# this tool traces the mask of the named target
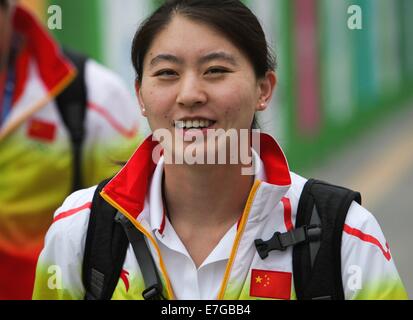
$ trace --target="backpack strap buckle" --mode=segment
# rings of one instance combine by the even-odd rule
[[[265,259],[268,255],[269,252],[275,250],[282,251],[286,250],[286,248],[282,243],[281,238],[280,240],[281,233],[276,231],[270,240],[264,241],[261,239],[256,239],[254,242],[257,250],[261,258],[261,259]]]
[[[142,295],[145,300],[164,300],[164,298],[161,291],[157,285],[153,285],[149,287],[142,292]]]
[[[322,229],[321,230],[321,225],[311,225],[309,226],[304,226],[306,230],[306,237],[307,242],[312,242],[319,241],[321,237]]]
[[[274,234],[269,240],[265,241],[261,239],[256,239],[255,244],[257,251],[261,258],[264,259],[268,256],[269,252],[274,250],[281,251],[285,251],[288,247],[297,245],[301,243],[308,242],[318,241],[321,236],[321,225],[312,225],[308,226],[306,225],[299,228],[294,229],[284,233],[276,232]]]

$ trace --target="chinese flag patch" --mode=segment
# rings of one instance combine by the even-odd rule
[[[36,119],[32,119],[29,124],[27,133],[29,137],[36,139],[41,140],[48,142],[52,142],[55,138],[56,134],[56,125],[53,123],[47,122],[43,120]]]
[[[289,300],[291,295],[291,290],[292,274],[287,272],[283,272],[263,270],[259,270],[253,269],[251,275],[250,292],[250,296],[255,297],[278,299]]]

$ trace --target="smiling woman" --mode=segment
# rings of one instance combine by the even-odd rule
[[[291,172],[281,149],[272,137],[258,133],[259,145],[254,144],[251,127],[255,113],[267,109],[276,84],[275,63],[268,47],[264,33],[255,15],[239,0],[168,0],[138,28],[133,41],[132,60],[136,73],[136,89],[142,114],[146,117],[153,132],[116,176],[94,188],[81,191],[70,196],[56,213],[57,219],[50,229],[38,265],[34,298],[73,299],[149,299],[157,298],[180,299],[305,299],[319,298],[344,299],[398,299],[407,297],[392,259],[381,250],[387,245],[379,226],[371,214],[359,205],[360,195],[343,188],[322,187],[327,193],[318,193],[317,207],[307,206],[303,199],[309,198],[308,188],[314,183]],[[166,161],[181,150],[193,152],[193,143],[214,156],[223,149],[226,155],[222,163],[212,164]],[[49,289],[45,271],[51,264],[62,267],[63,289]],[[251,155],[247,164],[255,168],[251,174],[242,174],[245,163],[231,161],[234,150],[239,157],[244,149]],[[307,284],[300,271],[314,264],[314,288],[302,287]],[[355,265],[361,267],[360,287],[350,286]],[[172,137],[170,145],[158,138],[160,131]],[[234,136],[238,138],[228,147],[224,142]],[[216,147],[210,148],[210,140],[219,141]],[[152,155],[160,150],[159,157]],[[295,250],[285,250],[292,245]]]
[[[148,119],[151,128],[154,133],[160,129],[167,129],[174,135],[183,136],[184,142],[189,141],[193,138],[206,136],[207,132],[220,129],[226,132],[234,132],[236,137],[240,137],[241,129],[250,130],[255,112],[265,110],[275,84],[275,76],[273,71],[269,69],[263,77],[259,78],[250,59],[230,41],[219,32],[207,25],[196,22],[191,18],[177,13],[167,27],[156,35],[145,54],[142,69],[142,76],[136,77],[143,79],[136,84],[140,103],[142,107],[142,112]],[[172,145],[171,150],[165,146],[166,157],[170,151],[176,156],[176,148]],[[140,47],[140,39],[135,37],[134,47]],[[221,139],[217,149],[221,149],[225,139]],[[162,95],[150,93],[162,90]],[[234,144],[228,148],[238,147],[239,142]],[[186,47],[186,43],[191,43],[190,50]],[[236,166],[231,166],[231,170],[237,170]],[[248,195],[249,186],[244,190]],[[215,149],[208,148],[211,154]],[[223,167],[216,167],[217,170],[223,170]],[[167,180],[170,174],[166,171]],[[233,128],[237,131],[228,131]]]

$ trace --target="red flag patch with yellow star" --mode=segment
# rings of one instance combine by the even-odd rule
[[[31,119],[30,123],[29,123],[27,131],[27,135],[31,138],[44,141],[47,142],[51,142],[55,139],[56,135],[56,125],[53,123],[38,119]]]
[[[253,269],[251,275],[250,292],[250,296],[255,297],[268,298],[289,300],[291,295],[291,288],[292,274],[287,272],[272,271],[264,270],[259,270]]]

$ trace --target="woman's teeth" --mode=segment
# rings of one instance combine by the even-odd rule
[[[175,127],[182,129],[203,128],[207,128],[211,126],[214,122],[213,121],[200,119],[201,120],[191,120],[175,121]]]

